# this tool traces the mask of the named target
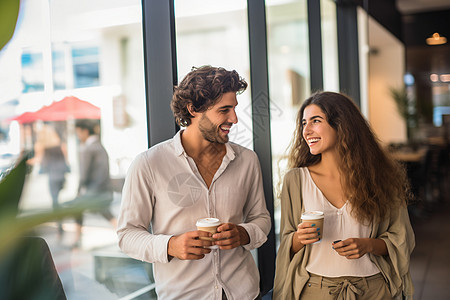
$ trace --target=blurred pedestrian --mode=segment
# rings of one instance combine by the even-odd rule
[[[54,210],[58,209],[60,206],[59,199],[59,195],[65,184],[66,179],[65,174],[71,171],[66,159],[66,147],[64,143],[62,143],[61,139],[54,127],[48,124],[44,124],[38,132],[36,142],[34,146],[35,156],[30,162],[36,165],[39,164],[40,168],[39,173],[44,174],[48,174],[48,184],[50,193],[52,200],[52,206]],[[58,239],[62,239],[63,232],[62,223],[58,221]]]
[[[110,178],[109,163],[109,158],[106,150],[101,143],[98,135],[96,131],[97,125],[95,120],[77,120],[75,126],[77,136],[80,142],[79,153],[79,178],[78,197],[72,202],[76,205],[86,205],[90,206],[94,205],[99,208],[92,211],[100,214],[106,219],[116,228],[117,222],[110,210],[110,205],[113,199],[113,191]],[[83,219],[83,215],[76,216],[76,232],[75,241],[72,247],[77,249],[81,244],[81,239]],[[91,203],[93,201],[97,202],[95,204]]]

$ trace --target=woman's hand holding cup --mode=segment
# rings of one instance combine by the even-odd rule
[[[298,228],[295,234],[295,238],[302,244],[305,245],[314,243],[319,241],[321,237],[320,236],[320,228],[316,227],[316,223],[303,222],[298,225]]]
[[[311,244],[317,243],[321,242],[323,229],[324,219],[324,213],[321,211],[310,211],[302,213],[302,221],[297,227],[297,231],[294,233],[292,242],[291,251],[292,253],[296,253],[306,245]]]

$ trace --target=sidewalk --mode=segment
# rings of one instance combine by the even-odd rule
[[[82,300],[93,299],[93,295],[97,299],[119,299],[119,296],[111,291],[104,285],[98,282],[95,277],[95,266],[93,253],[98,249],[108,249],[109,252],[114,253],[121,254],[120,250],[117,245],[117,238],[114,230],[107,221],[96,215],[91,215],[87,213],[85,216],[85,224],[83,228],[82,243],[80,248],[72,249],[70,246],[74,239],[75,226],[72,220],[68,220],[63,223],[64,234],[62,240],[58,240],[56,223],[47,223],[40,226],[35,230],[37,234],[46,240],[48,244],[57,270],[64,287],[67,299],[72,300]]]
[[[152,279],[148,276],[150,265],[130,258],[122,253],[118,246],[118,240],[115,230],[110,223],[99,214],[85,212],[82,233],[82,242],[79,248],[72,249],[71,246],[75,239],[75,224],[73,219],[67,218],[62,221],[64,233],[61,239],[58,235],[57,222],[51,222],[40,225],[33,230],[34,235],[44,238],[50,249],[52,257],[65,291],[68,300],[117,299],[127,299],[126,297],[136,291],[152,284]],[[28,177],[24,188],[20,205],[21,211],[26,213],[38,209],[52,209],[46,174],[39,174],[34,170]],[[60,195],[60,203],[72,200],[76,196],[77,182],[74,174],[68,174],[65,186]],[[120,193],[115,193],[111,208],[113,215],[117,217],[120,207]],[[146,299],[151,299],[147,292]]]

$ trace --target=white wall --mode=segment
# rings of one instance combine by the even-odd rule
[[[371,50],[369,57],[369,103],[368,107],[369,111],[368,117],[372,127],[382,143],[386,144],[392,142],[405,142],[407,139],[405,122],[398,113],[395,102],[390,95],[389,88],[394,87],[398,88],[403,86],[403,79],[405,68],[405,52],[404,45],[389,32],[373,19],[369,18],[368,25],[369,31],[369,43]]]

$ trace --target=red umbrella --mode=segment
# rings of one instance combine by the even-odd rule
[[[35,112],[25,112],[18,116],[7,119],[7,121],[16,121],[22,124],[25,123],[30,123],[35,121],[36,120],[34,116]]]
[[[100,119],[101,117],[100,108],[86,101],[81,100],[73,96],[69,96],[59,101],[55,102],[48,106],[46,106],[37,111],[34,116],[37,119],[45,121],[61,121],[69,119]]]
[[[100,119],[101,117],[100,108],[86,101],[81,100],[73,96],[68,96],[59,101],[53,102],[50,106],[45,106],[35,112],[26,112],[16,117],[9,119],[11,121],[15,120],[21,123],[30,123],[37,120],[48,121],[63,121],[71,118],[74,119]]]

